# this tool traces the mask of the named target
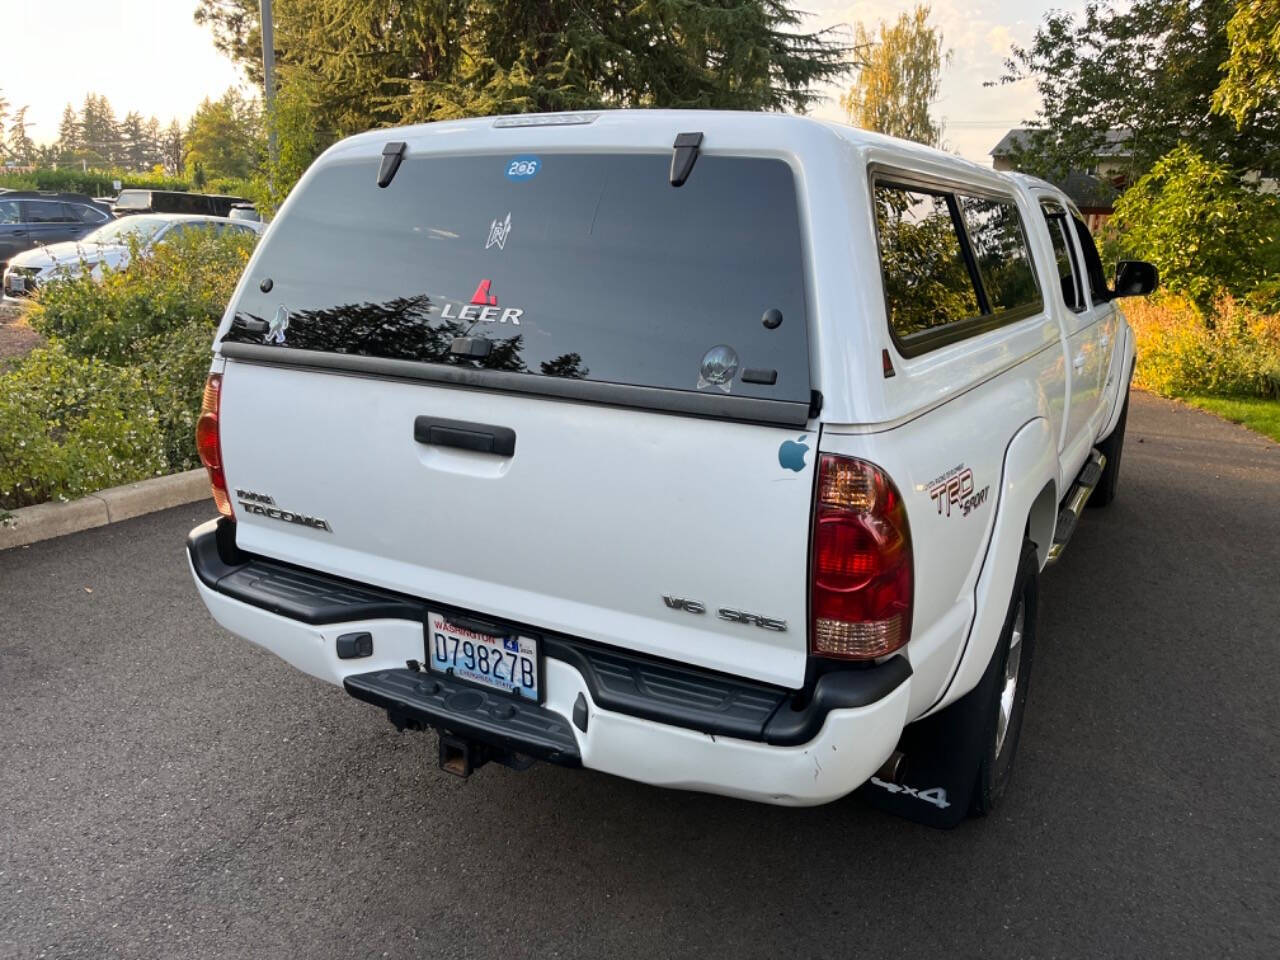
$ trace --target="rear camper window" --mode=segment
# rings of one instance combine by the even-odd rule
[[[569,154],[406,157],[388,188],[376,187],[377,161],[331,163],[313,172],[273,228],[241,298],[225,341],[475,368],[526,375],[808,403],[810,390],[803,262],[794,176],[786,162],[763,158],[701,156],[683,187],[669,184],[670,153],[656,154]]]

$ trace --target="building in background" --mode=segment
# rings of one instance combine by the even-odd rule
[[[1134,170],[1131,146],[1132,132],[1125,127],[1106,131],[1104,142],[1086,168],[1072,171],[1053,182],[1073,200],[1085,217],[1091,230],[1096,230],[1113,212],[1115,199],[1139,173]],[[1008,131],[990,152],[994,169],[1004,171],[1017,170],[1017,155],[1032,146],[1033,130],[1026,128],[1015,128]]]

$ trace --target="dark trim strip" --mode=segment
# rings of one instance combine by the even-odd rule
[[[222,341],[217,350],[225,358],[258,364],[302,367],[327,372],[426,382],[468,388],[540,396],[692,416],[789,427],[807,426],[809,415],[808,403],[710,394],[624,384],[558,378],[351,354],[335,354],[293,348]]]
[[[804,744],[817,736],[831,710],[865,707],[888,696],[913,674],[905,657],[899,654],[882,663],[826,673],[800,692],[685,664],[571,637],[504,620],[502,625],[538,636],[543,656],[569,664],[581,675],[593,701],[604,709],[686,729],[779,746]],[[245,553],[234,546],[235,523],[224,518],[200,525],[188,535],[187,549],[197,577],[210,589],[238,601],[307,624],[327,624],[385,618],[424,622],[428,608],[457,619],[472,616],[468,611]]]

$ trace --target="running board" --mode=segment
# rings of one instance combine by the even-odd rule
[[[1046,565],[1055,563],[1064,551],[1076,528],[1080,515],[1089,497],[1102,477],[1106,462],[1106,456],[1095,448],[1091,452],[1089,457],[1069,491],[1058,513],[1053,540],[1049,550]]]

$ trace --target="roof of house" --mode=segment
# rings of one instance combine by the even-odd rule
[[[1097,156],[1126,157],[1131,153],[1129,145],[1133,132],[1128,128],[1114,128],[1104,132],[1104,142],[1098,147]],[[1030,146],[1033,134],[1040,132],[1033,128],[1013,128],[1006,133],[990,152],[991,156],[1006,156]]]
[[[1078,171],[1073,171],[1064,178],[1056,180],[1055,184],[1083,211],[1111,211],[1119,192],[1115,186],[1106,180]]]

